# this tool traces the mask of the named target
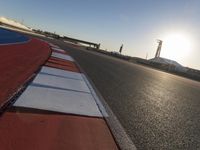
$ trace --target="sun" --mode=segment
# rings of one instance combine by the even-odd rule
[[[163,38],[163,45],[161,55],[163,57],[174,60],[182,60],[186,58],[189,55],[192,48],[191,40],[190,39],[188,35],[181,33],[172,33]]]

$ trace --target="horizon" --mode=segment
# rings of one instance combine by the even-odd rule
[[[94,42],[101,43],[101,48],[111,51],[118,51],[122,43],[124,45],[123,54],[135,57],[145,58],[148,52],[148,59],[153,58],[155,54],[158,45],[155,39],[159,39],[163,40],[163,47],[161,53],[161,57],[174,60],[184,66],[200,70],[199,53],[200,45],[198,45],[198,40],[200,37],[200,31],[198,27],[200,24],[200,20],[198,17],[199,10],[198,9],[200,2],[196,0],[188,2],[188,1],[162,1],[157,2],[153,1],[132,1],[128,0],[124,1],[121,0],[108,2],[104,0],[100,2],[95,0],[79,1],[61,1],[48,2],[48,6],[45,2],[35,1],[28,1],[22,0],[14,5],[13,4],[12,0],[2,1],[0,6],[1,12],[0,16],[16,20],[34,29],[39,29],[52,32],[56,32],[57,34]],[[172,40],[176,39],[177,35],[181,35],[181,39],[178,39],[179,45],[174,46]]]

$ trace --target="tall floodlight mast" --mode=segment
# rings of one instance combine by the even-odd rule
[[[161,40],[157,40],[158,44],[158,47],[156,53],[155,58],[158,57],[160,57],[161,50],[163,41]]]
[[[119,51],[120,55],[122,53],[123,45],[124,44],[122,44]]]

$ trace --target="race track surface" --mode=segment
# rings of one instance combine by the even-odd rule
[[[79,63],[86,72],[112,109],[122,124],[134,143],[135,143],[137,148],[142,150],[147,149],[196,149],[200,148],[200,130],[199,126],[200,122],[200,83],[184,78],[153,69],[127,62],[101,54],[79,49],[71,46],[70,53]],[[63,44],[63,48],[67,46]]]

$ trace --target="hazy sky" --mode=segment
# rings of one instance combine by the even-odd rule
[[[200,69],[200,41],[199,43],[200,35],[200,0],[53,0],[0,0],[0,15],[20,21],[22,21],[27,25],[31,27],[46,30],[53,32],[55,31],[60,34],[94,42],[101,43],[102,48],[114,51],[118,51],[122,43],[124,44],[124,54],[145,58],[148,52],[148,58],[154,57],[157,46],[156,39],[160,39],[164,40],[166,37],[177,33],[182,35],[191,45],[186,45],[183,39],[183,49],[187,48],[189,52],[183,52],[180,48],[174,48],[173,46],[166,48],[165,41],[163,41],[163,48],[160,56],[176,60],[183,65]]]

